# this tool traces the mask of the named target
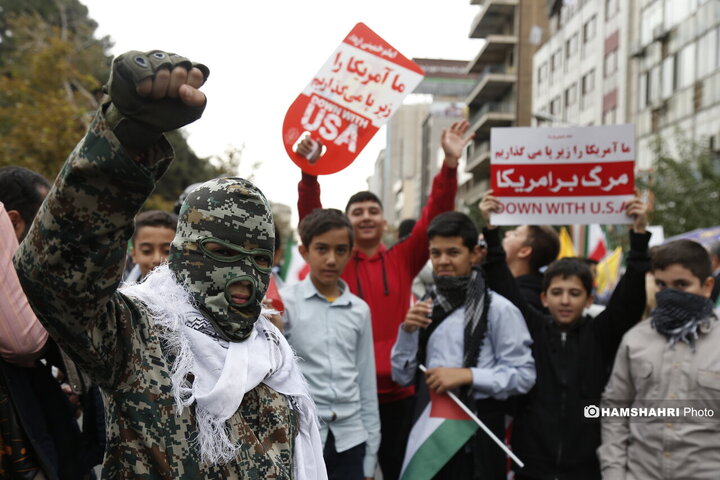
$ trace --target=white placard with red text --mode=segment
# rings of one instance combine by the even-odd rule
[[[624,213],[624,204],[634,197],[634,173],[635,147],[634,127],[628,124],[594,127],[546,128],[512,127],[491,129],[491,156],[490,185],[502,205],[502,211],[491,215],[491,222],[496,225],[545,224],[557,225],[598,223],[603,224],[630,224],[633,220]]]
[[[382,125],[386,123],[405,98],[422,80],[424,73],[418,65],[402,55],[364,24],[358,23],[345,38],[310,82],[289,108],[283,124],[283,141],[288,155],[305,172],[316,175],[334,173],[348,166],[356,157]],[[325,146],[326,151],[316,163],[311,164],[303,157],[293,152],[293,146],[305,131]]]

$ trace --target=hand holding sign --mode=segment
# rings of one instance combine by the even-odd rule
[[[314,175],[334,173],[348,167],[367,144],[381,126],[386,123],[408,94],[412,92],[423,77],[423,71],[413,62],[406,58],[362,23],[358,23],[352,30],[290,107],[286,115],[283,126],[283,141],[288,155],[304,172]],[[312,143],[297,140],[308,134],[317,142],[323,143],[323,151],[317,159],[307,148]]]
[[[501,211],[501,206],[497,198],[493,194],[493,190],[491,189],[484,193],[478,205],[481,215],[485,223],[485,227],[489,229],[498,228],[492,224],[490,219],[491,217],[491,213],[496,213]]]
[[[306,158],[311,165],[315,163],[321,155],[322,151],[322,144],[314,139],[308,134],[298,143],[295,149],[296,153]]]
[[[633,220],[633,231],[636,233],[643,233],[646,231],[647,223],[647,215],[648,209],[647,204],[644,203],[638,195],[626,204],[626,212]]]

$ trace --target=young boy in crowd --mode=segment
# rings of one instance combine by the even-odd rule
[[[663,421],[628,417],[602,419],[602,445],[598,451],[604,480],[629,480],[652,478],[675,479],[717,479],[720,471],[720,421],[717,417],[720,412],[720,330],[717,313],[710,298],[714,283],[708,252],[699,244],[690,240],[678,240],[658,247],[652,254],[652,272],[655,278],[657,307],[651,312],[651,316],[627,332],[620,345],[610,379],[603,396],[603,407],[663,407],[678,408],[681,418],[665,417]],[[715,417],[687,412],[685,408],[714,412]]]
[[[506,232],[502,242],[506,255],[506,261],[525,300],[531,305],[544,313],[548,313],[541,300],[543,277],[541,270],[557,258],[560,248],[559,236],[554,228],[548,225],[522,225]]]
[[[374,477],[380,440],[380,431],[370,310],[364,301],[351,293],[347,285],[340,277],[350,257],[353,245],[353,228],[346,216],[337,209],[316,209],[299,223],[299,232],[302,244],[298,248],[310,268],[309,275],[301,282],[282,289],[281,295],[285,308],[283,317],[286,338],[302,360],[301,369],[308,382],[310,393],[318,408],[324,445],[324,456],[330,480],[357,480]]]
[[[484,195],[479,207],[487,225],[483,233],[488,244],[488,255],[485,266],[489,287],[511,300],[522,311],[533,341],[533,352],[537,374],[536,386],[520,402],[514,416],[512,439],[513,452],[525,463],[524,469],[514,465],[516,480],[540,479],[587,480],[600,479],[600,468],[596,453],[600,440],[600,421],[584,419],[584,407],[598,402],[610,373],[613,361],[623,334],[641,320],[645,305],[645,274],[649,267],[647,248],[650,236],[646,231],[646,206],[637,198],[627,203],[625,212],[634,219],[626,272],[615,289],[606,309],[595,318],[583,315],[583,310],[592,304],[592,275],[587,265],[579,259],[571,258],[561,259],[551,263],[544,275],[541,300],[551,314],[545,315],[530,305],[523,296],[506,263],[497,228],[490,224],[490,213],[500,210],[499,200],[489,191]]]
[[[151,210],[140,213],[135,219],[135,230],[131,241],[132,245],[130,255],[135,266],[125,278],[125,282],[135,282],[144,279],[148,273],[167,259],[172,241],[175,237],[178,218],[176,214],[158,210]]]
[[[416,303],[409,311],[400,327],[397,340],[392,351],[392,379],[402,385],[413,384],[419,363],[428,367],[425,379],[428,389],[439,393],[458,388],[468,404],[500,439],[504,437],[505,411],[502,401],[511,396],[527,393],[535,383],[535,369],[530,346],[532,342],[520,311],[506,299],[487,288],[482,272],[475,264],[481,252],[476,227],[468,216],[459,212],[446,212],[436,217],[430,224],[427,231],[434,283],[430,291],[430,299]],[[484,432],[480,431],[436,474],[435,479],[504,479],[506,475],[506,455]]]

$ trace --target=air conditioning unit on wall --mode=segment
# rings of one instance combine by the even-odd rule
[[[655,111],[659,111],[664,110],[667,108],[667,100],[659,99],[654,101],[650,104],[650,106],[651,110]]]
[[[658,25],[653,28],[652,32],[653,40],[658,41],[662,41],[666,39],[669,35],[670,34],[670,30],[665,28],[663,25]]]

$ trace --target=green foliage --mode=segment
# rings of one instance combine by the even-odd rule
[[[23,2],[0,0],[0,115],[0,165],[18,164],[37,171],[49,178],[54,178],[64,159],[84,133],[92,111],[97,108],[101,83],[98,77],[100,71],[104,69],[106,77],[110,58],[105,52],[110,41],[92,39],[96,24],[86,17],[87,9],[76,0],[36,1]]]
[[[0,165],[20,165],[40,173],[49,179],[54,179],[66,158],[83,135],[103,97],[101,87],[108,77],[112,58],[109,53],[112,43],[108,37],[95,39],[96,22],[89,18],[87,8],[77,0],[0,0]],[[222,155],[208,159],[199,158],[188,145],[185,137],[179,130],[166,134],[176,153],[175,160],[158,184],[155,192],[145,207],[172,210],[177,197],[188,185],[224,175],[236,175],[242,149],[231,148]]]
[[[720,163],[717,157],[710,152],[708,148],[678,134],[676,142],[677,148],[677,158],[671,154],[665,142],[659,137],[655,139],[653,147],[655,158],[654,167],[646,179],[638,178],[638,186],[649,189],[654,197],[653,210],[650,215],[651,224],[662,225],[666,236],[672,236],[700,228],[720,225],[720,208],[718,208],[718,198],[720,194]]]

